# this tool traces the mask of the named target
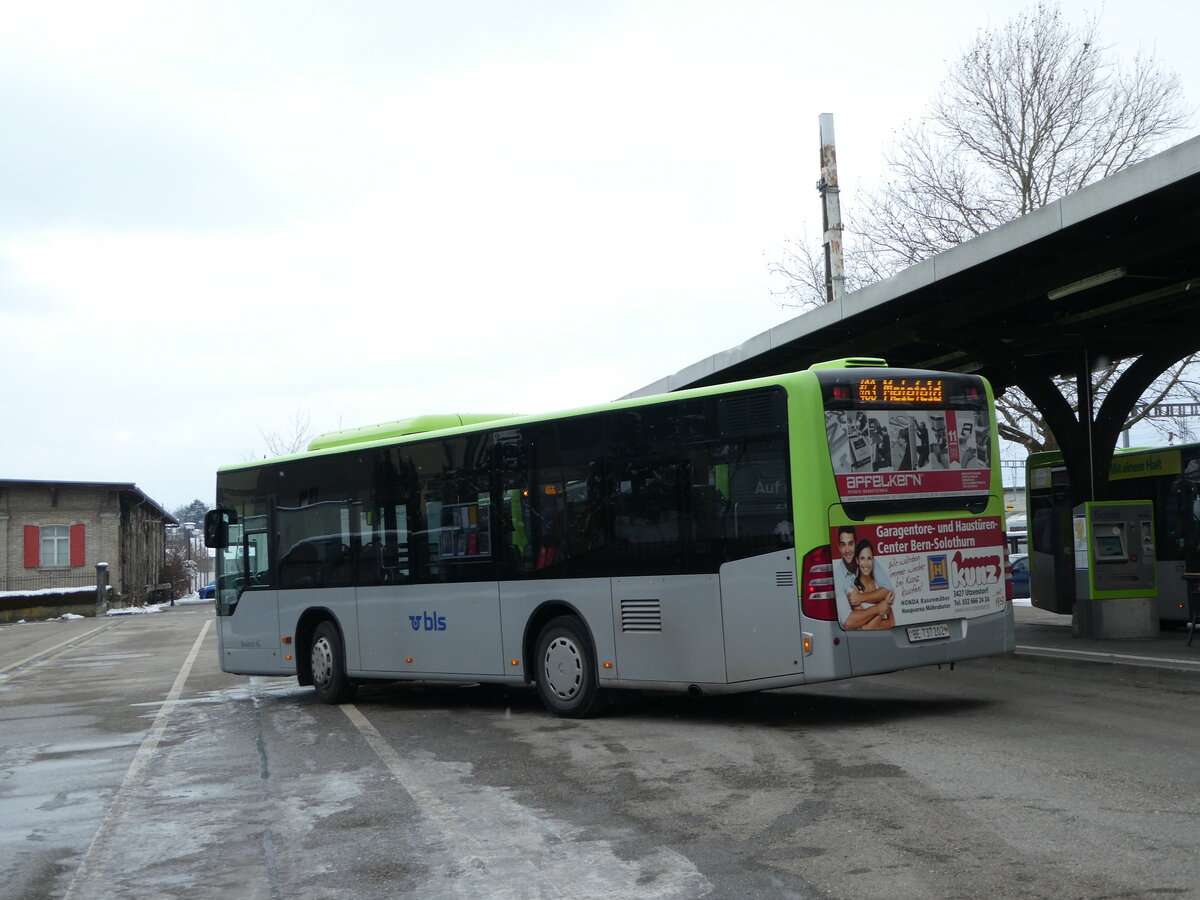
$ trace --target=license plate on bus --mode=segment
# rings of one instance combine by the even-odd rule
[[[917,642],[950,637],[950,629],[948,623],[938,623],[926,625],[912,626],[907,628],[908,639],[912,642]]]

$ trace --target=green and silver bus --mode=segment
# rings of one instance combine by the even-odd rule
[[[674,690],[702,694],[774,689],[1013,652],[1015,630],[1005,587],[1002,493],[990,386],[978,376],[887,368],[884,360],[860,359],[815,365],[808,371],[540,416],[430,416],[319,437],[300,455],[223,467],[217,474],[217,507],[206,520],[206,541],[217,553],[220,664],[227,673],[297,677],[327,703],[345,702],[364,683],[405,679],[534,685],[548,709],[572,718],[598,713],[611,689]]]

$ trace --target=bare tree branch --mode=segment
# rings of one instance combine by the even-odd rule
[[[310,426],[310,418],[308,414],[303,412],[297,407],[290,420],[286,432],[266,432],[260,427],[260,433],[267,447],[269,453],[273,456],[285,456],[299,453],[306,449],[312,436]]]
[[[290,419],[284,431],[268,431],[260,426],[259,431],[267,451],[265,455],[261,452],[247,451],[242,453],[243,459],[247,461],[267,457],[278,457],[294,455],[306,450],[312,437],[309,415],[297,407]]]
[[[1151,56],[1140,52],[1126,65],[1100,40],[1098,16],[1088,16],[1081,26],[1068,23],[1054,0],[1043,0],[996,29],[980,29],[961,57],[952,64],[926,116],[901,128],[885,160],[887,174],[877,189],[868,194],[852,229],[848,215],[843,250],[847,266],[847,290],[854,290],[975,237],[1152,155],[1167,137],[1190,122],[1178,76]],[[804,308],[824,302],[822,256],[806,240],[789,242],[785,261],[768,265],[785,283],[777,294]],[[999,400],[1000,435],[1032,450],[1053,448],[1054,442],[1032,402],[1011,389]],[[1166,373],[1143,399],[1144,405],[1169,397],[1194,397],[1198,386],[1189,360]],[[1117,365],[1097,373],[1092,393],[1101,400],[1123,367]],[[1190,434],[1185,423],[1149,418],[1149,423],[1174,435]],[[1078,409],[1074,380],[1059,384],[1065,398]]]

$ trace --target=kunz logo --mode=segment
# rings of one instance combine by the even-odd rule
[[[956,551],[953,557],[955,572],[955,587],[972,587],[998,583],[1003,577],[1002,561],[999,555],[989,556],[967,557]]]
[[[928,558],[929,589],[948,589],[950,585],[946,554],[930,554]]]
[[[436,610],[431,616],[427,611],[422,615],[410,615],[409,617],[411,626],[414,631],[419,631],[423,629],[426,631],[443,631],[447,630],[446,619],[444,616],[437,616]]]

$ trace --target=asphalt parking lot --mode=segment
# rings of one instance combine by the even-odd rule
[[[362,689],[354,705],[325,706],[292,679],[235,677],[218,671],[211,607],[179,607],[157,615],[0,627],[0,878],[6,897],[354,898],[703,897],[1064,897],[1188,895],[1200,882],[1193,832],[1200,804],[1192,782],[1200,647],[1186,648],[1183,631],[1148,642],[1079,642],[1061,617],[1018,606],[1016,654],[781,691],[713,698],[628,694],[603,718],[575,721],[549,716],[532,691],[438,684],[381,685]]]

